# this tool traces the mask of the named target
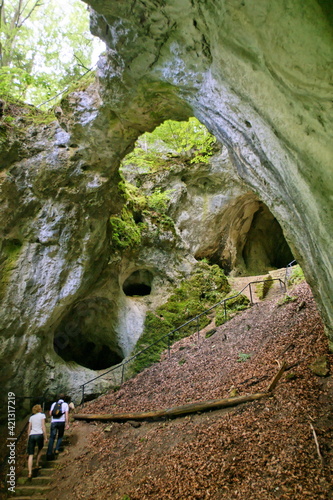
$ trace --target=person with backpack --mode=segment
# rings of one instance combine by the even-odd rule
[[[59,452],[63,437],[65,429],[69,429],[69,408],[68,404],[64,400],[64,396],[62,393],[57,400],[57,401],[52,404],[49,413],[51,417],[51,425],[49,442],[47,452],[47,459],[49,460],[53,459],[55,453],[56,456]],[[56,447],[54,451],[54,442],[57,437]]]
[[[44,444],[44,441],[47,442],[47,438],[45,422],[46,418],[45,414],[42,411],[42,406],[38,404],[33,406],[32,411],[32,415],[29,419],[28,430],[28,443],[27,447],[28,461],[28,480],[30,481],[32,477],[32,472],[33,460],[35,447],[37,444],[38,450],[36,460],[36,468],[39,469],[40,468],[39,464],[41,457]]]

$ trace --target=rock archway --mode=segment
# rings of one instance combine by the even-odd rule
[[[93,9],[92,20],[93,31],[104,40],[109,48],[108,54],[100,63],[100,82],[103,87],[104,102],[133,130],[150,130],[165,118],[180,119],[192,112],[228,147],[238,174],[268,207],[281,226],[292,252],[302,266],[316,297],[327,326],[332,329],[333,313],[331,305],[333,269],[330,245],[331,237],[333,180],[331,175],[332,143],[331,69],[332,53],[332,8],[318,0],[311,0],[305,4],[300,0],[282,3],[278,0],[253,2],[249,0],[207,1],[176,0],[169,2],[102,2],[98,0],[88,0]]]
[[[61,104],[63,113],[58,122],[39,124],[28,122],[23,142],[15,137],[15,127],[6,128],[6,138],[0,143],[1,155],[7,159],[1,179],[1,306],[0,329],[2,333],[1,357],[4,361],[1,376],[2,386],[26,396],[42,392],[54,371],[65,388],[78,386],[77,372],[68,365],[60,365],[54,350],[53,339],[64,319],[78,302],[89,296],[96,283],[102,284],[110,262],[109,216],[119,212],[123,201],[120,190],[119,164],[142,132],[151,130],[166,119],[182,120],[194,115],[228,148],[234,171],[242,181],[267,207],[280,226],[293,255],[301,265],[312,288],[328,331],[333,339],[333,269],[331,236],[333,187],[332,166],[332,7],[320,0],[270,0],[206,0],[160,0],[116,1],[90,0],[93,32],[106,41],[109,50],[99,60],[96,82],[81,87],[64,98]],[[80,382],[92,377],[89,370],[81,368]],[[244,257],[251,260],[251,253],[244,243]],[[98,344],[96,348],[111,347],[110,340]],[[259,219],[251,231],[259,231]],[[15,144],[15,155],[7,154]],[[10,241],[19,241],[19,245],[11,246]],[[182,261],[183,273],[187,265]]]

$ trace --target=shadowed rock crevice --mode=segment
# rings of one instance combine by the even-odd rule
[[[139,270],[132,273],[124,282],[122,287],[125,294],[130,297],[133,296],[143,296],[150,295],[152,288],[153,275],[150,271],[146,270]]]

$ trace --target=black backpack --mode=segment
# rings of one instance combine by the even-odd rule
[[[51,416],[57,419],[60,418],[63,414],[64,412],[62,410],[62,402],[56,402],[54,406],[51,414],[53,415]]]

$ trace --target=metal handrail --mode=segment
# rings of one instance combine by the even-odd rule
[[[297,264],[297,260],[294,260],[289,263],[288,263],[286,267],[285,276],[284,281],[286,285],[289,277],[290,271],[293,266]]]
[[[122,373],[121,384],[123,384],[124,378],[124,373],[125,365],[127,364],[166,338],[168,338],[168,352],[170,356],[170,336],[193,321],[198,321],[201,316],[205,315],[209,312],[223,303],[224,305],[224,309],[225,319],[227,319],[227,310],[226,306],[226,302],[237,297],[249,286],[250,298],[250,304],[253,305],[253,300],[252,295],[251,284],[257,284],[266,281],[264,280],[259,280],[257,281],[249,282],[245,287],[234,296],[225,298],[201,313],[197,315],[178,327],[173,330],[162,336],[156,341],[151,344],[118,365],[114,366],[102,374],[99,375],[81,385],[82,391],[82,397],[81,404],[84,405],[84,392],[85,386],[94,381],[121,367]],[[280,281],[280,288],[282,284],[286,293],[286,283],[280,278],[272,278],[272,281]],[[199,334],[199,328],[197,333]]]

